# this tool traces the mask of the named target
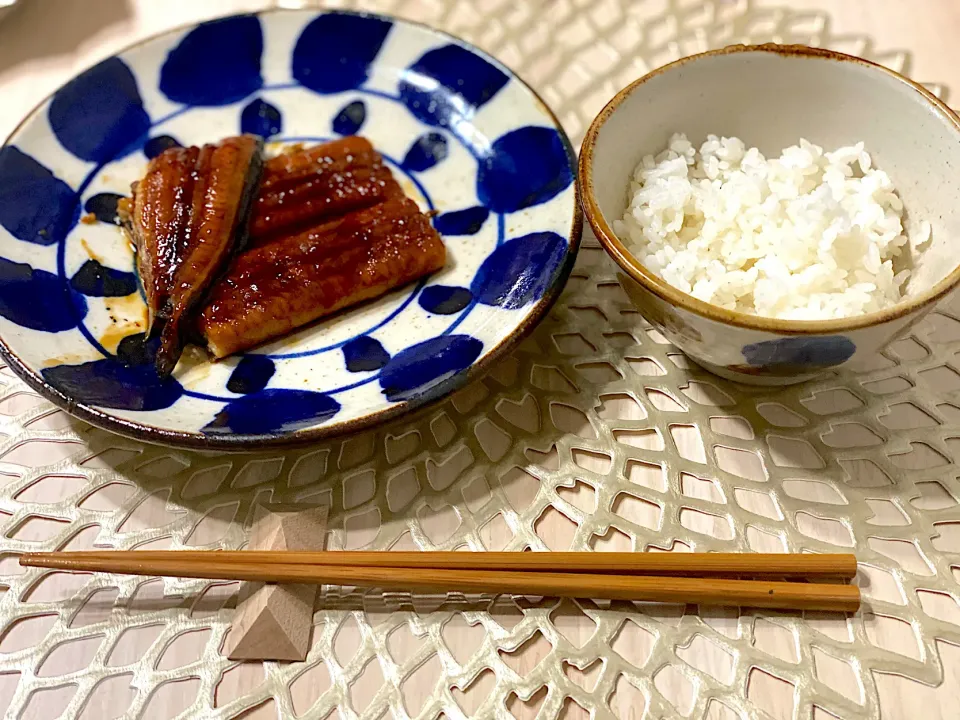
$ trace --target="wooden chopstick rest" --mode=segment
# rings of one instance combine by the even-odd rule
[[[309,651],[315,601],[319,586],[315,584],[267,584],[260,582],[244,582],[240,589],[237,613],[233,624],[228,658],[232,660],[269,660],[304,661]],[[274,503],[257,506],[249,548],[259,550],[322,550],[325,543],[328,507]]]

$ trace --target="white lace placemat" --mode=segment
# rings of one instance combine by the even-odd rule
[[[306,718],[458,717],[575,718],[876,718],[956,716],[941,683],[960,674],[960,487],[956,459],[960,453],[960,309],[943,308],[868,366],[784,391],[742,389],[696,370],[631,308],[603,252],[589,236],[564,296],[533,336],[483,380],[429,411],[362,435],[303,451],[242,456],[180,452],[128,441],[73,421],[2,369],[0,405],[0,511],[3,515],[0,612],[0,703],[9,718]],[[16,553],[61,548],[233,548],[242,545],[256,501],[331,503],[330,548],[857,551],[866,603],[857,616],[722,611],[680,607],[464,596],[432,597],[331,590],[316,617],[313,645],[307,663],[233,664],[223,653],[237,584],[67,574],[18,568]],[[833,36],[823,15],[755,9],[741,1],[494,0],[382,1],[365,6],[432,24],[477,43],[517,71],[541,92],[577,143],[593,115],[616,90],[650,69],[681,56],[742,40],[797,42],[838,48],[906,71],[907,56],[877,52],[867,37]]]

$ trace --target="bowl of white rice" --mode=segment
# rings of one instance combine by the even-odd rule
[[[595,236],[620,267],[620,283],[646,318],[696,362],[722,377],[753,384],[791,384],[876,353],[934,307],[960,280],[960,118],[929,91],[898,74],[865,60],[819,48],[771,45],[733,47],[685,58],[648,74],[616,95],[592,123],[581,148],[579,184],[584,211]]]

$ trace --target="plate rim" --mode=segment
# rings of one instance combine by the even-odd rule
[[[207,23],[234,17],[254,16],[258,17],[285,14],[321,14],[337,13],[378,19],[408,25],[453,41],[500,68],[529,91],[553,122],[569,159],[573,182],[573,216],[565,257],[554,281],[541,298],[536,301],[521,322],[486,354],[468,368],[445,381],[442,392],[426,392],[422,398],[394,403],[381,410],[338,423],[280,433],[205,433],[169,429],[141,423],[114,415],[72,398],[50,384],[15,353],[0,333],[0,356],[12,371],[32,389],[72,416],[98,427],[133,440],[186,449],[243,452],[255,452],[266,449],[303,447],[357,433],[385,423],[401,415],[424,411],[436,405],[467,384],[488,373],[491,366],[514,348],[537,327],[562,294],[571,273],[581,245],[584,222],[578,179],[578,154],[555,112],[529,83],[509,67],[471,42],[422,22],[388,14],[336,8],[310,9],[273,7],[246,13],[231,13],[182,24],[142,38],[75,72],[31,108],[4,139],[0,148],[10,146],[13,139],[53,97],[64,85],[100,62],[135,49],[161,38],[195,28]]]

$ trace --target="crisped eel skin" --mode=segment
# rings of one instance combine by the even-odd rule
[[[221,358],[281,336],[348,306],[380,296],[395,288],[442,268],[447,260],[444,245],[428,219],[411,199],[395,198],[373,207],[351,213],[312,230],[248,250],[237,257],[226,275],[212,290],[198,320],[198,329],[213,356]]]
[[[177,363],[183,348],[181,329],[192,323],[192,316],[206,292],[223,271],[228,260],[246,241],[250,208],[263,167],[263,140],[250,134],[226,139],[215,145],[168,149],[152,160],[143,180],[134,189],[133,210],[128,225],[137,248],[138,268],[146,296],[151,331],[158,317],[165,321],[160,333],[160,348],[157,354],[157,371],[162,376],[170,375]]]
[[[175,268],[178,239],[184,232],[189,220],[189,209],[185,199],[189,189],[183,181],[196,158],[192,153],[178,148],[177,151],[168,151],[155,158],[150,164],[144,177],[132,186],[133,194],[132,201],[119,206],[121,220],[132,240],[137,252],[137,268],[146,299],[148,314],[148,333],[153,331],[157,320],[165,320],[170,310],[168,304],[170,282]]]
[[[351,211],[371,206],[390,198],[403,197],[403,192],[380,155],[365,138],[350,136],[293,153],[280,155],[266,162],[259,194],[254,204],[250,227],[251,245],[262,244],[281,234],[289,234]]]

